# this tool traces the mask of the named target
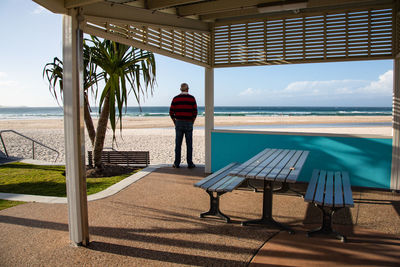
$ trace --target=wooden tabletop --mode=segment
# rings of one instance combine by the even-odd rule
[[[273,181],[295,183],[308,156],[309,151],[300,150],[278,149],[267,148],[262,151],[247,161],[237,167],[230,172],[230,175],[244,177],[250,179],[255,179]]]

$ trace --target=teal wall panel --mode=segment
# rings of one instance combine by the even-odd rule
[[[266,134],[254,133],[212,132],[212,170],[213,172],[223,167],[232,162],[243,162],[251,157],[265,148],[277,148],[306,150],[311,151],[299,178],[300,181],[308,181],[311,176],[312,170],[316,168],[332,170],[347,170],[350,174],[352,186],[357,186],[377,188],[390,189],[391,164],[392,148],[392,139],[388,138],[371,138],[349,137],[302,135]]]

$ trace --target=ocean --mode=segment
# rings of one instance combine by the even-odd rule
[[[392,107],[306,107],[302,106],[294,107],[275,106],[277,107],[247,106],[216,106],[214,109],[215,116],[355,116],[392,116]],[[0,120],[37,119],[63,118],[63,109],[60,107],[0,107]],[[169,107],[163,106],[159,106],[157,107],[143,107],[140,109],[137,107],[128,107],[124,116],[131,117],[162,117],[169,116]],[[204,107],[199,107],[199,116],[204,116]],[[93,108],[92,116],[95,117],[98,115],[97,108]]]

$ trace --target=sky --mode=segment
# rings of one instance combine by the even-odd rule
[[[375,60],[337,63],[316,63],[250,67],[214,68],[215,106],[392,106],[393,60]],[[44,65],[52,61],[54,57],[62,58],[62,16],[49,12],[30,0],[0,0],[0,35],[3,39],[0,43],[0,106],[18,106],[47,107],[58,106],[57,102],[49,92],[48,84],[42,75]],[[204,68],[156,54],[157,82],[153,95],[148,94],[141,106],[169,106],[172,97],[179,93],[179,87],[182,82],[188,83],[192,94],[196,97],[198,105],[204,106]],[[128,102],[128,106],[138,106],[132,94]]]

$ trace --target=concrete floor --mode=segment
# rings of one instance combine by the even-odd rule
[[[289,194],[275,195],[273,213],[275,220],[288,224],[296,229],[296,234],[292,235],[273,229],[239,225],[242,220],[259,218],[261,211],[262,194],[246,190],[237,190],[221,197],[221,210],[232,218],[232,223],[228,224],[216,219],[200,219],[198,215],[208,209],[209,202],[208,195],[202,190],[192,185],[204,177],[204,168],[188,169],[161,168],[157,170],[113,196],[88,203],[91,244],[87,247],[71,247],[69,243],[67,205],[63,204],[28,203],[0,211],[0,266],[7,266],[182,266],[248,266],[281,266],[343,265],[394,266],[400,262],[400,194],[368,190],[354,190],[355,208],[340,210],[334,218],[335,227],[348,235],[349,243],[343,244],[337,240],[326,237],[307,238],[304,231],[316,227],[321,219],[319,210],[299,197]],[[299,184],[296,189],[304,191],[304,185]]]

